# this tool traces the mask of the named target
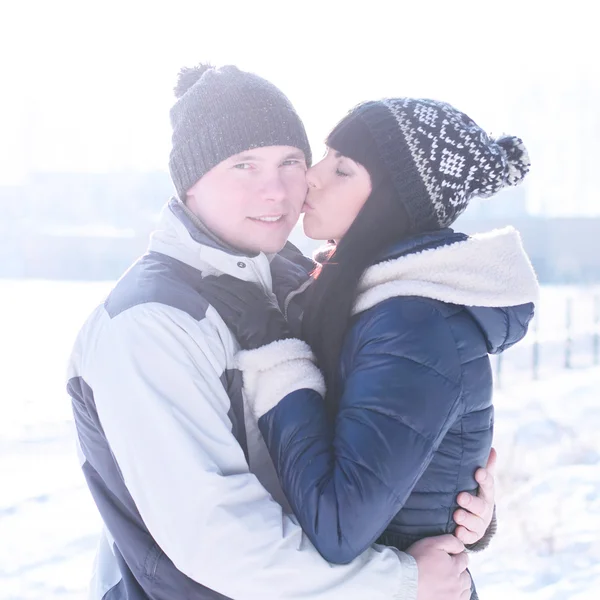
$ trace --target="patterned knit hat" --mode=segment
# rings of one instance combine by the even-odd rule
[[[333,129],[326,142],[328,146],[362,164],[371,173],[382,168],[386,170],[400,199],[403,203],[411,220],[412,231],[416,233],[449,227],[466,208],[471,198],[491,196],[504,187],[516,185],[521,182],[529,170],[530,164],[527,152],[521,140],[517,137],[505,136],[495,139],[491,138],[470,118],[446,103],[425,99],[398,98],[367,102],[357,106]]]
[[[296,147],[304,152],[308,166],[311,161],[311,151],[303,124],[287,97],[275,86],[257,75],[241,71],[236,66],[225,66],[218,69],[208,65],[199,65],[193,68],[182,68],[174,91],[178,99],[170,111],[173,132],[169,166],[172,179],[180,199],[185,200],[187,191],[205,174],[216,165],[233,155],[254,148],[279,145]]]

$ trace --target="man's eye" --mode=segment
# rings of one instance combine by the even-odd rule
[[[241,163],[234,165],[235,170],[236,169],[243,170],[247,170],[251,168],[251,164],[249,163]]]
[[[289,166],[298,165],[302,162],[298,159],[288,159],[281,164],[284,166]]]
[[[336,168],[336,174],[341,177],[349,177],[350,175],[351,174],[342,171],[338,168],[337,170]]]

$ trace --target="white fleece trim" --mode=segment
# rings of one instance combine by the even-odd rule
[[[307,359],[314,362],[315,358],[309,345],[305,342],[299,339],[293,338],[278,340],[256,349],[240,351],[237,355],[236,360],[238,368],[242,370],[263,371],[268,370],[278,365],[283,362],[290,361],[297,359]]]
[[[359,292],[354,308],[354,314],[362,312],[391,297],[404,296],[416,296],[430,298],[458,305],[495,307],[514,306],[536,301],[539,293],[538,281],[530,261],[523,248],[519,233],[512,226],[503,229],[475,235],[466,240],[437,248],[429,249],[380,263],[369,268],[362,277],[359,286]]]
[[[242,351],[237,355],[237,366],[242,371],[245,397],[257,420],[275,407],[286,396],[294,391],[302,389],[312,389],[324,397],[325,391],[325,384],[323,376],[315,364],[315,358],[308,344],[298,339],[287,339],[273,342],[267,345],[254,350]]]

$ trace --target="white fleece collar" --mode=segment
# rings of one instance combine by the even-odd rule
[[[539,290],[537,279],[529,259],[523,248],[519,233],[512,226],[503,229],[475,235],[463,241],[406,255],[377,264],[366,270],[359,284],[358,295],[354,309],[354,314],[362,312],[389,298],[399,296],[419,296],[465,306],[497,307],[514,306],[537,301]]]

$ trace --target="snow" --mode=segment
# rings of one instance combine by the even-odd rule
[[[499,451],[500,463],[497,476],[499,531],[489,549],[472,559],[472,568],[482,600],[506,599],[508,593],[513,600],[524,598],[542,600],[558,598],[579,600],[597,598],[600,590],[600,414],[598,391],[600,387],[600,368],[577,371],[564,371],[543,381],[515,385],[496,394],[496,426],[495,445]]]
[[[21,282],[0,281],[0,330],[4,336],[0,348],[0,363],[3,367],[2,390],[0,397],[0,552],[0,600],[82,599],[89,580],[99,526],[99,519],[82,477],[75,449],[70,405],[65,390],[66,361],[77,330],[87,315],[111,286],[106,283]]]
[[[0,330],[3,334],[0,355],[3,376],[0,402],[0,600],[72,600],[84,598],[91,570],[100,522],[80,472],[74,441],[70,404],[64,390],[66,360],[75,335],[86,316],[112,286],[109,282],[80,283],[74,282],[0,281]],[[472,557],[472,567],[481,599],[588,600],[600,593],[600,402],[600,368],[582,367],[592,364],[590,335],[577,346],[573,370],[562,370],[563,343],[557,345],[541,360],[550,367],[540,370],[541,380],[531,382],[526,349],[508,351],[502,366],[502,387],[496,394],[496,446],[499,452],[498,491],[499,532],[488,550]],[[564,290],[545,290],[541,314],[549,314],[541,331],[562,330]],[[590,293],[571,290],[576,298],[591,299]]]

